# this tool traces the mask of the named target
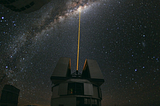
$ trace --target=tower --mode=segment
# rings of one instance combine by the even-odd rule
[[[51,77],[50,78],[53,84],[52,89],[51,106],[101,106],[102,94],[100,86],[102,85],[104,81],[102,73],[96,61],[94,60],[86,59],[84,65],[83,69],[82,74],[77,72],[77,71],[71,74],[71,59],[69,58],[60,58],[55,68]]]

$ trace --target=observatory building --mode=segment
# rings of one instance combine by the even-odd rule
[[[18,99],[20,90],[17,88],[11,85],[5,85],[3,88],[0,101],[0,106],[19,106],[17,105],[18,103]]]
[[[19,12],[29,13],[37,10],[41,8],[42,6],[52,0],[0,0],[0,4],[1,4],[8,8],[12,10],[12,11]]]
[[[104,82],[103,76],[101,71],[96,61],[87,59],[85,61],[83,69],[82,74],[77,71],[71,74],[71,59],[69,58],[60,58],[55,68],[51,77],[50,78],[53,84],[52,89],[51,106],[101,106],[102,94],[101,88],[100,87]]]

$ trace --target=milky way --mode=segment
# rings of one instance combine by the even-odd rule
[[[74,2],[74,0],[69,1],[65,1],[61,0],[62,1],[58,1],[58,3],[55,3],[53,4],[57,6],[51,6],[49,13],[48,11],[42,14],[41,18],[40,18],[35,21],[32,18],[30,22],[31,26],[27,32],[25,29],[25,33],[21,34],[21,36],[17,38],[17,40],[13,42],[13,45],[8,45],[12,47],[11,48],[12,53],[9,54],[11,54],[10,57],[13,57],[16,53],[21,47],[21,46],[26,45],[25,42],[31,39],[30,43],[36,42],[37,39],[47,31],[51,30],[57,26],[57,24],[64,20],[66,18],[75,14],[77,14],[78,10],[78,9],[81,5],[82,9],[82,10],[88,8],[92,5],[93,6],[89,8],[92,8],[96,5],[92,3],[94,3],[97,1],[92,2],[88,0],[82,1],[82,0]],[[33,14],[29,16],[35,17],[37,17],[34,15],[38,15],[33,13]],[[32,17],[28,17],[30,18]]]
[[[33,58],[24,55],[29,53],[27,52],[31,52],[30,50],[34,49],[34,45],[35,45],[37,41],[40,42],[40,40],[45,39],[44,34],[49,31],[51,30],[55,30],[57,28],[58,24],[65,20],[68,17],[76,15],[78,13],[78,9],[81,5],[83,12],[83,9],[89,8],[93,8],[93,6],[97,5],[94,3],[98,2],[95,0],[94,2],[89,0],[79,0],[81,1],[75,0],[70,0],[66,1],[62,0],[60,0],[56,2],[55,1],[51,1],[53,2],[47,5],[50,7],[42,7],[44,8],[48,8],[45,10],[41,9],[38,13],[35,13],[35,12],[28,15],[27,20],[29,20],[29,24],[24,22],[22,19],[22,22],[19,24],[24,24],[24,28],[23,26],[22,29],[19,29],[19,32],[14,32],[18,35],[13,37],[15,38],[10,42],[6,48],[4,48],[7,53],[5,57],[6,58],[8,58],[5,67],[2,68],[6,69],[6,68],[10,70],[6,72],[4,72],[4,79],[7,75],[11,75],[13,78],[15,71],[12,71],[18,69],[16,68],[21,68],[21,72],[23,70],[23,66],[25,63],[21,62],[29,58]],[[40,17],[36,17],[39,12],[42,14]],[[22,54],[25,56],[16,56],[20,54]],[[17,61],[15,64],[12,63],[16,61]],[[32,51],[32,55],[34,54]],[[19,67],[17,67],[18,64]],[[29,25],[29,29],[28,27]]]

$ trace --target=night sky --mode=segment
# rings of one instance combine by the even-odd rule
[[[82,71],[83,66],[85,59],[91,59],[96,60],[103,74],[105,81],[101,87],[103,99],[102,102],[102,106],[156,106],[160,106],[160,30],[160,0],[154,0],[94,0],[94,2],[84,2],[77,3],[72,0],[53,0],[40,9],[34,12],[27,14],[14,12],[1,5],[0,6],[0,75],[2,76],[0,80],[0,92],[5,84],[11,84],[20,89],[19,102],[21,106],[25,104],[37,104],[41,106],[49,106],[51,98],[51,84],[50,77],[60,57],[67,57],[71,58],[72,73],[76,70],[76,61],[78,29],[78,13],[77,9],[80,5],[83,7],[81,15],[81,29],[80,52],[80,56],[79,71]]]

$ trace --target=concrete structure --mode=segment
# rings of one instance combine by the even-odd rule
[[[103,83],[104,81],[103,76],[99,67],[96,61],[95,60],[91,60],[87,59],[86,58],[82,73],[76,73],[76,72],[71,74],[71,59],[69,58],[60,58],[60,59],[56,66],[50,79],[51,79],[52,83],[53,84],[52,89],[51,106],[101,106],[102,94],[100,87]]]
[[[37,10],[41,8],[42,6],[52,0],[0,0],[0,4],[1,4],[8,8],[12,10],[12,11],[19,12],[29,13]]]
[[[0,106],[17,106],[18,102],[18,99],[20,90],[15,87],[11,85],[5,85],[2,91],[0,102]]]

